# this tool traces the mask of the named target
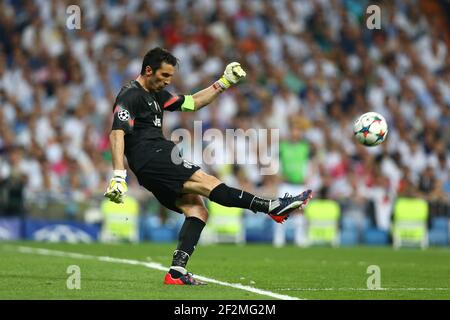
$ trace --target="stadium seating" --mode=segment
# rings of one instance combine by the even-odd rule
[[[429,244],[432,245],[441,246],[445,246],[449,244],[449,222],[448,218],[442,217],[435,217],[431,219],[431,227],[428,233]]]
[[[341,221],[340,244],[340,245],[345,246],[357,245],[359,242],[359,232],[358,228],[357,223],[353,217],[343,214]]]
[[[372,227],[367,229],[363,232],[363,243],[367,245],[387,245],[389,242],[389,235],[387,231]]]
[[[176,230],[172,227],[163,225],[163,226],[151,228],[149,231],[148,236],[148,240],[155,242],[172,242],[176,240]]]
[[[345,213],[342,217],[341,221],[341,225],[342,231],[347,230],[357,230],[357,224],[354,218],[349,216],[346,216]]]
[[[273,239],[273,228],[274,224],[272,220],[264,215],[257,215],[250,213],[244,214],[245,238],[246,242],[257,242],[272,243]]]
[[[160,217],[155,215],[151,215],[146,217],[142,219],[141,236],[142,240],[148,240],[161,243],[162,242],[172,242],[176,240],[177,234],[180,228],[179,223],[170,221],[171,222],[162,223]],[[181,219],[180,222],[182,223],[185,219]]]
[[[343,246],[347,246],[358,245],[359,243],[359,237],[358,233],[356,229],[352,230],[353,229],[348,229],[346,230],[342,230],[340,233],[340,245]]]

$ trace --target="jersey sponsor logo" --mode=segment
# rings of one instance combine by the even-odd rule
[[[130,118],[130,114],[128,110],[122,109],[119,111],[118,112],[118,116],[119,120],[124,121],[128,121]]]
[[[155,119],[153,120],[153,124],[157,127],[161,127],[162,125],[160,117],[159,119],[155,114]]]

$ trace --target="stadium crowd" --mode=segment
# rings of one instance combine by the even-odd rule
[[[352,212],[366,213],[369,203],[379,229],[388,229],[393,201],[400,195],[424,197],[433,205],[432,213],[447,215],[450,196],[450,62],[449,43],[445,41],[445,29],[421,12],[420,0],[372,1],[381,6],[381,30],[367,29],[365,22],[367,1],[338,0],[301,0],[251,1],[225,0],[169,1],[107,0],[87,1],[8,0],[0,2],[0,182],[2,214],[10,214],[25,211],[39,201],[88,201],[101,198],[111,175],[111,159],[108,142],[114,98],[121,86],[138,75],[143,55],[154,46],[168,48],[181,62],[169,91],[187,94],[208,86],[219,77],[228,61],[240,61],[247,73],[245,82],[224,93],[216,102],[196,113],[165,113],[166,137],[177,128],[193,129],[194,120],[201,120],[203,129],[279,128],[281,140],[289,140],[294,129],[301,131],[296,138],[307,144],[310,150],[303,179],[297,183],[315,190],[315,196],[339,200]],[[230,169],[223,166],[199,164],[207,171],[218,175],[230,183],[270,196],[278,196],[278,187],[287,179],[282,172],[274,176],[261,175],[257,165],[235,165]],[[368,111],[376,111],[385,116],[389,125],[388,139],[379,147],[369,148],[357,144],[352,135],[352,123],[357,116]],[[81,29],[66,28],[67,7],[77,2],[81,9]],[[135,177],[130,173],[130,192],[144,204],[152,201],[151,194],[139,187]]]

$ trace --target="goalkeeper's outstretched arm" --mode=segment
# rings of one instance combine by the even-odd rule
[[[213,101],[219,94],[227,89],[232,85],[237,83],[247,75],[238,62],[233,62],[228,64],[221,78],[212,85],[192,95],[193,100],[194,104],[194,111],[195,111],[207,105]]]
[[[109,137],[110,139],[113,167],[113,176],[111,179],[104,196],[108,198],[112,201],[118,203],[123,203],[124,196],[128,189],[126,182],[126,171],[124,165],[124,138],[125,132],[122,130],[112,130]]]
[[[112,130],[109,136],[112,156],[112,160],[113,170],[125,170],[124,163],[124,139],[125,133],[124,131],[119,129],[120,130]]]

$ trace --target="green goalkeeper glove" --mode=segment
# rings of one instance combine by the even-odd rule
[[[226,68],[221,78],[217,81],[222,89],[224,90],[229,88],[232,84],[236,84],[237,83],[243,78],[246,76],[246,72],[242,69],[241,65],[237,62],[232,62],[226,66]]]
[[[126,171],[124,170],[114,170],[114,177],[112,178],[111,179],[106,191],[103,195],[108,198],[112,201],[116,203],[121,203],[125,202],[123,200],[125,196],[125,194],[128,190],[127,184],[125,179],[126,177]]]

